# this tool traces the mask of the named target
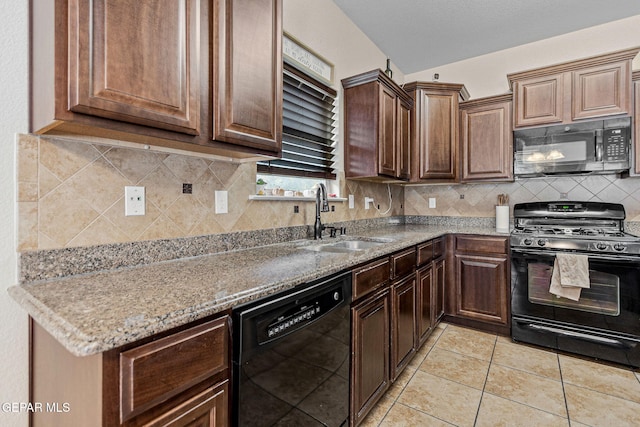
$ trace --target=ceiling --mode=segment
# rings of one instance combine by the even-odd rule
[[[408,74],[488,53],[560,35],[604,23],[640,14],[640,0],[333,0],[345,13],[391,60],[404,74]]]

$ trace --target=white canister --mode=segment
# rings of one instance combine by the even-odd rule
[[[496,208],[496,232],[507,233],[509,232],[509,205],[497,205]]]

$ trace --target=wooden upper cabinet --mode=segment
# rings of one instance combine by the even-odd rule
[[[131,2],[108,0],[34,0],[31,9],[31,26],[33,75],[31,81],[31,131],[37,133],[91,136],[240,158],[274,157],[281,154],[282,100],[282,0],[142,0]]]
[[[636,71],[633,73],[634,91],[634,135],[633,139],[635,159],[635,169],[634,173],[639,175],[640,171],[640,101],[640,71]]]
[[[69,51],[68,88],[68,110],[91,115],[191,134],[198,134],[200,130],[199,114],[202,95],[200,86],[199,23],[200,15],[199,0],[141,0],[134,2],[125,2],[109,0],[85,1],[69,1],[68,20],[69,26],[68,47]]]
[[[214,47],[213,61],[214,65],[213,86],[214,122],[214,139],[279,153],[281,149],[282,115],[282,0],[255,1],[251,0],[215,0],[214,18],[215,35],[213,39]]]
[[[578,119],[618,114],[631,113],[632,88],[631,77],[631,60],[624,60],[609,64],[594,66],[572,72],[572,119]]]
[[[564,78],[562,74],[553,75],[520,80],[514,83],[513,88],[514,97],[516,104],[516,114],[515,121],[516,127],[527,126],[532,126],[544,124],[558,123],[563,121],[564,101]]]
[[[479,99],[460,103],[461,178],[462,183],[479,180],[487,180],[502,181],[513,180],[513,140],[511,128],[512,94]]]
[[[414,103],[412,124],[411,147],[412,156],[411,165],[411,182],[417,182],[424,180],[455,181],[458,177],[457,165],[458,159],[458,112],[459,101],[468,99],[468,94],[463,84],[456,84],[419,82],[405,84],[404,89],[412,96]]]
[[[380,86],[379,96],[380,94],[379,137],[379,143],[378,168],[379,174],[393,177],[397,176],[397,126],[396,101],[397,97],[390,89]]]
[[[408,94],[380,70],[374,70],[342,80],[344,90],[345,172],[347,178],[362,178],[376,180],[409,180],[409,166],[412,153],[409,146],[410,139],[412,102]]]
[[[398,159],[397,174],[400,179],[405,180],[410,180],[411,174],[411,160],[412,156],[411,149],[411,116],[412,110],[410,105],[402,100],[398,100],[397,105],[397,139],[398,143],[397,152]]]
[[[508,78],[513,91],[515,112],[514,119],[514,128],[560,123],[570,123],[577,120],[622,114],[632,114],[631,62],[640,50],[640,48],[634,48],[607,54],[517,73],[509,74]]]

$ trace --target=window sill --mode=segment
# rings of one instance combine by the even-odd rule
[[[296,201],[311,202],[315,202],[316,197],[290,196],[276,196],[250,195],[248,200],[267,201]],[[327,199],[330,203],[335,202],[344,202],[348,200],[345,198],[334,197],[330,197]]]

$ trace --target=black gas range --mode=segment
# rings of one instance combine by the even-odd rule
[[[640,255],[640,238],[625,232],[624,228],[625,210],[622,204],[596,202],[540,202],[516,204],[514,208],[514,228],[511,234],[511,248],[531,248],[547,250],[591,252],[605,254],[615,254]]]
[[[611,203],[554,201],[515,204],[514,209],[514,227],[511,233],[512,311],[512,338],[516,340],[633,366],[640,366],[640,238],[624,231],[625,211],[623,205]],[[558,274],[563,270],[567,276],[582,277],[581,282],[563,284]],[[580,273],[563,267],[560,262],[567,262]]]

